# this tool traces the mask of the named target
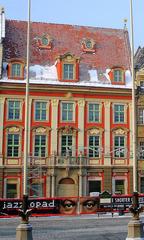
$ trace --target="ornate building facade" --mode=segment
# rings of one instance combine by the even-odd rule
[[[29,69],[30,81],[29,104],[29,123],[28,134],[29,138],[28,174],[28,187],[30,196],[50,197],[69,196],[84,196],[106,190],[112,193],[128,194],[132,192],[132,118],[130,58],[130,49],[127,29],[109,29],[92,27],[32,22],[30,34],[30,65]],[[26,53],[26,37],[27,23],[23,21],[6,20],[4,26],[4,34],[1,38],[2,47],[0,90],[0,170],[0,197],[22,197],[23,175],[23,162],[25,117]]]

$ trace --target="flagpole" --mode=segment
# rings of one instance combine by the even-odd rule
[[[27,56],[26,73],[26,86],[25,103],[25,127],[24,144],[24,155],[23,172],[23,193],[24,195],[28,195],[27,182],[27,172],[28,154],[29,136],[29,65],[30,47],[30,18],[31,0],[28,0],[28,15],[27,32]]]
[[[136,107],[135,90],[135,78],[134,61],[134,38],[133,21],[133,2],[134,1],[130,0],[130,28],[131,46],[131,64],[132,82],[132,124],[133,138],[132,142],[133,140],[133,192],[137,192],[138,191],[137,186],[137,164],[136,145],[137,141],[136,130]]]

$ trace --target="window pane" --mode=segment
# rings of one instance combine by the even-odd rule
[[[62,120],[65,121],[72,121],[73,119],[73,103],[62,103]]]
[[[65,79],[69,79],[67,80],[72,79],[73,79],[73,69],[74,65],[72,64],[64,64],[63,69],[64,72],[63,77]]]
[[[99,122],[99,118],[100,114],[99,104],[89,104],[89,122]]]
[[[40,120],[44,120],[42,121],[46,120],[46,115],[47,117],[46,113],[46,109],[47,103],[45,102],[36,102],[35,105],[35,120],[39,121]]]

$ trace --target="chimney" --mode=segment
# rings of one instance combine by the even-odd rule
[[[2,41],[5,37],[5,16],[4,9],[1,5],[0,7],[0,43],[2,43]]]

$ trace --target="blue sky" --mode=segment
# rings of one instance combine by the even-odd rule
[[[33,21],[54,23],[58,23],[80,25],[93,26],[98,27],[119,28],[123,28],[124,24],[122,19],[127,18],[128,20],[127,26],[129,30],[130,22],[130,0],[87,0],[74,0],[70,1],[64,0],[31,0],[31,20]],[[133,5],[134,27],[134,39],[135,51],[138,46],[144,47],[144,29],[143,25],[144,19],[144,0],[133,0]],[[27,10],[28,0],[1,0],[0,3],[5,9],[6,18],[9,19],[23,20],[27,20]]]

